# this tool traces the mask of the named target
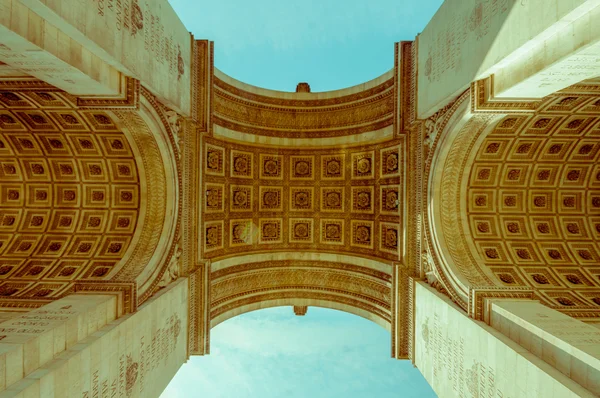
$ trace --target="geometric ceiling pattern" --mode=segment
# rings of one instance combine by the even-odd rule
[[[600,306],[600,146],[600,98],[595,96],[557,95],[545,100],[541,109],[531,115],[510,115],[499,121],[477,150],[470,172],[468,187],[468,223],[476,253],[501,284],[508,286],[532,286],[549,305],[564,307]]]
[[[109,115],[102,111],[77,111],[73,96],[51,89],[47,91],[0,91],[0,297],[21,298],[52,298],[62,295],[70,282],[76,279],[100,280],[107,279],[130,245],[137,224],[140,192],[138,173],[133,153],[126,138]]]
[[[213,259],[242,253],[277,250],[286,251],[292,250],[350,253],[398,262],[402,245],[401,220],[402,199],[401,183],[403,172],[402,162],[404,149],[401,139],[382,144],[345,148],[299,150],[276,147],[258,147],[231,143],[205,137],[203,177],[206,201],[202,205],[204,225],[204,257]]]

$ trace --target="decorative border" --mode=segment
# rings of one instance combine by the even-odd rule
[[[123,91],[121,95],[116,97],[106,97],[102,98],[94,97],[77,97],[77,105],[81,110],[90,109],[102,109],[106,110],[115,109],[122,109],[139,110],[140,104],[141,85],[139,80],[123,75],[121,75],[121,87]]]
[[[207,262],[199,264],[198,268],[188,276],[189,296],[188,321],[188,357],[191,355],[206,355],[210,353],[210,316],[209,312],[211,292],[210,293],[211,264],[209,260]]]

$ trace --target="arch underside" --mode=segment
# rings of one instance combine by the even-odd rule
[[[600,168],[598,161],[600,150],[600,93],[595,85],[580,84],[539,101],[531,111],[525,112],[515,108],[508,115],[498,108],[491,113],[472,113],[463,105],[462,115],[454,115],[455,122],[443,134],[437,161],[429,184],[439,183],[439,189],[430,186],[432,196],[430,210],[433,246],[440,254],[441,266],[456,294],[466,300],[469,289],[494,286],[499,289],[534,289],[536,297],[548,305],[575,315],[587,316],[597,311],[600,303]]]
[[[367,308],[358,301],[350,300],[340,296],[329,295],[317,292],[308,292],[291,290],[289,291],[258,295],[243,299],[238,300],[232,303],[230,308],[223,308],[221,312],[215,314],[211,321],[210,327],[212,328],[229,319],[245,313],[268,308],[287,306],[298,306],[317,307],[341,311],[362,317],[377,324],[387,330],[391,331],[391,320],[383,314],[375,314],[375,307]]]
[[[369,132],[382,131],[394,124],[394,85],[393,70],[371,81],[358,86],[329,92],[313,93],[308,92],[288,93],[263,89],[240,82],[216,70],[214,78],[214,110],[213,121],[216,127],[215,131],[242,133],[237,137],[246,136],[245,140],[260,143],[256,137],[270,137],[262,142],[282,146],[291,145],[280,138],[291,139],[301,139],[294,142],[310,139],[323,143],[335,144],[336,140],[348,136],[358,137],[363,136],[370,137]]]
[[[174,204],[169,203],[168,192],[175,193],[177,188],[172,178],[175,166],[169,162],[168,144],[161,143],[161,126],[149,100],[141,99],[140,111],[81,106],[77,98],[38,80],[0,81],[0,294],[0,306],[34,308],[78,290],[127,290],[128,311],[135,308],[136,293],[142,294],[152,287],[151,275],[163,259],[166,246],[158,244],[161,236],[172,236],[175,223],[166,216]],[[151,190],[157,195],[147,195]]]
[[[211,327],[242,313],[263,308],[288,305],[297,305],[316,306],[335,309],[358,315],[370,320],[389,330],[391,326],[391,276],[389,272],[384,272],[370,267],[338,262],[302,260],[276,260],[270,259],[260,260],[257,255],[252,261],[215,269],[211,273],[211,290],[210,321]]]

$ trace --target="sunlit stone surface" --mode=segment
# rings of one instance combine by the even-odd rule
[[[192,38],[166,0],[139,1],[5,0],[0,7],[0,397],[157,397],[189,356],[210,354],[210,328],[237,315],[262,308],[288,306],[301,316],[314,307],[334,308],[367,318],[390,331],[391,357],[414,363],[440,397],[593,396],[600,394],[600,267],[600,48],[600,4],[594,0],[447,0],[415,41],[397,43],[393,69],[377,78],[351,88],[315,93],[304,83],[294,92],[273,91],[245,84],[214,68],[212,42]]]

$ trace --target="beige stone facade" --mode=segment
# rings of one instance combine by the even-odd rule
[[[394,68],[380,77],[352,88],[313,94],[308,84],[299,84],[296,92],[278,92],[244,84],[214,69],[212,42],[192,38],[166,0],[81,2],[70,0],[5,0],[0,3],[0,397],[158,397],[188,356],[210,354],[210,328],[236,315],[267,307],[290,306],[301,316],[312,306],[338,309],[367,318],[391,331],[391,357],[413,361],[440,397],[588,397],[600,395],[600,60],[600,2],[593,0],[511,1],[447,0],[416,41],[396,43]]]

